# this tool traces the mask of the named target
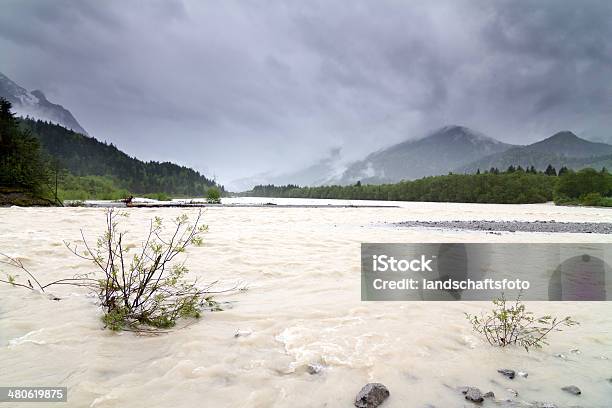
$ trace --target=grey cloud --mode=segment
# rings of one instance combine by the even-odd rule
[[[505,1],[497,3],[492,11],[493,19],[486,28],[485,37],[495,47],[522,54],[558,60],[575,61],[579,59],[596,60],[608,63],[612,62],[612,48],[608,40],[612,32],[612,27],[609,23],[612,16],[612,3],[605,1],[589,0],[578,3],[566,0],[558,1],[545,0],[541,1]]]
[[[0,18],[0,70],[25,87],[43,89],[50,99],[68,107],[91,134],[146,159],[172,159],[218,176],[224,181],[257,173],[289,171],[314,163],[340,145],[345,160],[355,159],[371,151],[451,123],[461,123],[510,143],[529,143],[566,127],[586,136],[603,138],[610,134],[612,97],[612,45],[612,5],[605,1],[445,1],[429,2],[379,1],[324,1],[292,2],[251,0],[218,2],[184,1],[26,1],[3,0]]]

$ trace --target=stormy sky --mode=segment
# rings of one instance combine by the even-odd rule
[[[531,143],[565,128],[590,139],[612,140],[612,7],[611,1],[333,1],[85,1],[1,0],[0,5],[0,70],[26,89],[42,89],[50,100],[68,107],[90,135],[114,143],[130,154],[145,159],[170,160],[194,167],[224,182],[265,172],[286,172],[326,157],[332,149],[340,147],[343,160],[352,160],[387,145],[423,135],[446,124],[462,124],[509,143]]]

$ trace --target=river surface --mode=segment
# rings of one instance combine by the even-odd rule
[[[230,303],[226,311],[211,313],[173,333],[151,337],[103,330],[95,300],[77,288],[66,287],[53,292],[64,299],[56,301],[23,289],[0,286],[0,386],[68,386],[68,403],[50,406],[111,408],[116,407],[352,407],[356,393],[367,382],[383,382],[392,394],[382,407],[453,407],[470,406],[455,388],[467,385],[494,392],[498,398],[511,398],[511,388],[519,392],[518,400],[554,402],[559,406],[610,407],[612,389],[612,303],[532,302],[527,305],[537,313],[572,316],[582,324],[550,336],[550,347],[528,352],[518,348],[494,349],[474,333],[465,319],[464,312],[479,313],[491,307],[487,302],[360,302],[360,243],[366,242],[612,242],[611,235],[585,234],[467,231],[419,228],[399,228],[391,224],[411,220],[551,220],[567,222],[612,222],[611,209],[556,207],[550,204],[510,205],[381,202],[376,204],[398,204],[400,208],[205,208],[203,221],[210,227],[203,246],[187,250],[187,267],[204,281],[219,281],[222,288],[241,281],[249,290],[217,297]],[[0,208],[0,251],[18,258],[43,281],[91,271],[93,266],[69,253],[62,240],[78,242],[81,228],[93,241],[104,229],[104,208]],[[154,216],[168,219],[183,213],[196,214],[196,208],[129,209],[124,225],[137,245]],[[242,198],[238,202],[316,203],[347,204],[342,201],[252,199]],[[496,372],[501,367],[529,372],[529,377],[508,380]],[[559,388],[572,384],[582,388],[582,396],[568,395]],[[324,367],[317,375],[307,373],[308,363]],[[18,407],[44,407],[45,403],[19,403]],[[0,266],[0,273],[9,272],[8,267]]]

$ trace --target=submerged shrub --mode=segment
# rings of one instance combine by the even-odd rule
[[[95,286],[101,306],[104,310],[103,322],[110,330],[133,329],[143,325],[155,328],[168,328],[174,326],[179,318],[199,318],[202,307],[214,302],[207,296],[210,286],[203,289],[196,286],[197,279],[190,281],[186,279],[188,270],[184,262],[176,262],[175,258],[191,245],[202,245],[201,235],[208,229],[205,225],[200,225],[201,211],[192,223],[186,215],[178,216],[168,234],[164,229],[162,219],[157,216],[150,224],[149,229],[141,248],[132,256],[127,255],[130,249],[125,243],[126,233],[119,229],[119,218],[128,215],[111,209],[106,212],[106,232],[97,239],[95,246],[91,246],[83,236],[85,250],[80,252],[76,246],[72,247],[67,243],[68,248],[79,257],[92,261],[102,273]]]
[[[545,339],[552,331],[562,331],[562,327],[568,327],[580,324],[568,316],[562,319],[550,316],[535,317],[532,312],[527,311],[519,296],[514,303],[509,304],[502,293],[501,297],[493,300],[494,307],[490,313],[477,316],[465,313],[465,315],[475,331],[485,337],[489,344],[501,347],[505,347],[509,345],[519,345],[527,351],[532,348],[541,348],[549,343]]]

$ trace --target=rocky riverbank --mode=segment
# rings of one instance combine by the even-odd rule
[[[612,223],[574,222],[538,221],[531,222],[521,221],[460,221],[458,220],[454,221],[407,221],[394,224],[400,227],[414,228],[418,227],[460,230],[483,231],[495,232],[536,232],[559,233],[582,233],[605,234],[612,234]]]

